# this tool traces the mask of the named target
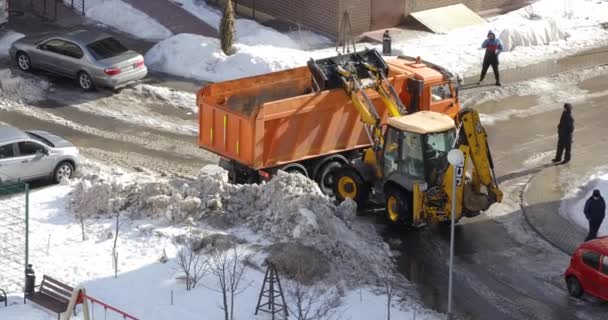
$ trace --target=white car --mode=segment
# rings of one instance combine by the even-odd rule
[[[71,177],[79,164],[79,151],[72,143],[60,137],[44,131],[24,131],[8,125],[0,125],[0,184],[45,179],[58,183],[63,179]]]

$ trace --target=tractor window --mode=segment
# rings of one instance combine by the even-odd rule
[[[603,256],[602,261],[602,272],[604,275],[608,275],[608,256]]]
[[[399,169],[402,173],[415,178],[424,179],[424,164],[422,135],[416,133],[406,132],[402,132],[403,137],[399,159],[400,160]]]
[[[432,103],[436,103],[444,100],[452,98],[452,94],[448,83],[444,83],[446,84],[442,84],[431,87],[431,97]]]
[[[448,165],[447,154],[453,147],[455,138],[455,132],[452,130],[447,132],[427,134],[425,137],[424,153],[428,166],[428,174],[427,181],[430,183],[436,183],[445,169]]]
[[[600,254],[592,251],[587,251],[582,254],[582,259],[584,263],[585,264],[590,267],[596,270],[598,269],[600,260]]]
[[[389,127],[386,137],[384,151],[384,170],[385,174],[389,174],[397,170],[398,170],[399,146],[399,141],[400,133],[399,131]]]

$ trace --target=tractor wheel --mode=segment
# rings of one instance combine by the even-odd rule
[[[389,224],[395,226],[411,225],[413,217],[412,216],[412,212],[409,203],[409,192],[401,188],[395,187],[388,187],[385,192],[386,198],[386,217]]]
[[[336,170],[334,174],[334,194],[336,198],[340,202],[348,198],[354,200],[357,204],[358,208],[358,212],[362,212],[368,201],[370,188],[367,184],[355,169],[349,166],[345,166]]]

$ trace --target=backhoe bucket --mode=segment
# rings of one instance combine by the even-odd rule
[[[388,66],[380,54],[376,49],[367,49],[363,51],[347,54],[343,54],[333,57],[316,60],[310,59],[307,63],[313,77],[313,83],[318,91],[327,90],[338,88],[343,88],[343,82],[340,73],[336,70],[340,67],[353,73],[360,79],[365,79],[370,77],[368,68],[365,67],[364,62],[382,71],[386,76],[388,73]]]

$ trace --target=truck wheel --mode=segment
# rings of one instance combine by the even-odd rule
[[[354,200],[357,204],[359,213],[365,208],[368,200],[370,188],[358,173],[350,165],[336,170],[334,176],[334,193],[337,200],[341,202],[348,198]]]
[[[285,166],[280,169],[281,170],[288,173],[293,174],[300,174],[306,177],[309,177],[308,172],[304,166],[298,163],[294,163]]]
[[[343,166],[342,162],[335,160],[330,160],[321,166],[321,168],[319,169],[315,179],[323,193],[329,196],[334,196],[334,187],[336,170],[337,170]]]
[[[571,296],[575,298],[579,298],[583,295],[583,290],[581,285],[577,278],[574,276],[569,276],[566,281],[568,290]]]
[[[412,213],[409,204],[408,196],[408,192],[402,188],[392,187],[388,187],[385,192],[386,196],[386,216],[387,220],[390,225],[407,225],[411,224],[412,220]]]

